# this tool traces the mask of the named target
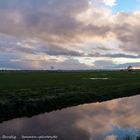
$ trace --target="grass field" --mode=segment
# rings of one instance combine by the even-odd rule
[[[78,71],[71,71],[67,72],[57,71],[36,71],[32,72],[22,71],[12,72],[8,71],[6,72],[0,72],[0,121],[6,120],[11,118],[23,116],[32,116],[32,115],[47,111],[51,111],[55,109],[62,109],[60,108],[76,105],[83,103],[95,102],[99,101],[103,101],[116,98],[128,96],[135,95],[140,93],[140,71],[129,72],[125,71]],[[107,79],[95,79],[97,78],[109,78]]]

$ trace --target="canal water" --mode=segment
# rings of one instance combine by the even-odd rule
[[[67,108],[35,116],[31,118],[20,118],[7,121],[0,124],[0,139],[34,139],[32,140],[41,139],[47,139],[47,140],[51,139],[64,140],[140,140],[138,139],[140,132],[140,96],[133,96],[135,97],[130,97],[113,100],[100,103],[94,103],[81,105],[74,107]]]

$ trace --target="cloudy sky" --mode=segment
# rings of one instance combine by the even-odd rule
[[[140,0],[67,0],[0,0],[0,69],[50,69],[51,65],[56,69],[106,69],[123,68],[132,65],[136,67],[140,66]]]

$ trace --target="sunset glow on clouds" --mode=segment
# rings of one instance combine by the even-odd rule
[[[105,69],[124,68],[129,65],[133,65],[136,67],[140,66],[140,17],[140,13],[138,4],[140,4],[137,0],[129,0],[122,3],[120,0],[76,0],[26,0],[0,0],[0,68],[11,69],[50,69],[51,65],[56,69]],[[128,9],[132,8],[128,13]],[[133,8],[131,7],[133,3]]]

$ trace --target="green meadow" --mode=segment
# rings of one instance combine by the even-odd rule
[[[100,102],[112,99],[129,96],[136,95],[140,93],[140,71],[134,71],[130,72],[126,71],[7,71],[3,72],[0,72],[0,121],[2,121],[13,118],[17,117],[26,116],[31,116],[37,114],[67,107],[81,104],[85,103],[96,102]]]

